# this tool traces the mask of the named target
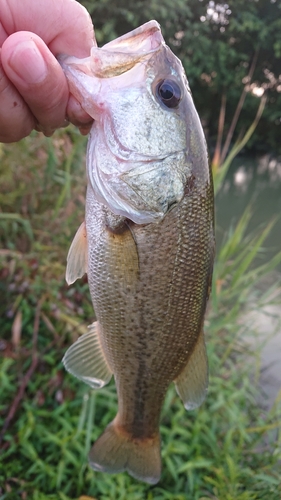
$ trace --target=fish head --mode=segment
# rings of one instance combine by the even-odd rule
[[[92,48],[90,57],[82,60],[72,57],[62,58],[61,63],[69,82],[71,93],[80,101],[82,106],[94,120],[88,143],[87,160],[88,178],[97,199],[111,210],[114,214],[123,216],[138,224],[144,224],[161,221],[165,215],[183,199],[187,182],[193,175],[193,163],[198,160],[206,163],[206,147],[201,125],[193,103],[189,87],[182,64],[165,43],[159,25],[156,21],[151,21],[100,48],[96,47]]]

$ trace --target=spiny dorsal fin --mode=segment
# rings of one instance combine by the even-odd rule
[[[186,409],[188,410],[192,410],[198,407],[204,400],[207,392],[208,382],[208,363],[206,350],[203,331],[202,330],[196,344],[186,366],[175,381],[176,388],[177,392],[182,400]]]
[[[69,285],[75,282],[77,279],[82,277],[88,270],[87,245],[87,238],[85,221],[83,221],[78,230],[73,240],[69,250],[67,258],[66,279],[67,284]]]
[[[112,373],[106,361],[101,345],[98,332],[98,324],[97,322],[90,326],[89,327],[89,332],[81,336],[66,352],[62,361],[67,371],[93,388],[96,389],[100,388],[107,384],[111,380]]]

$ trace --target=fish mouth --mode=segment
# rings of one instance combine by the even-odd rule
[[[140,27],[106,44],[100,48],[96,46],[92,47],[90,56],[83,59],[79,59],[75,57],[61,54],[58,58],[68,80],[70,91],[77,99],[88,114],[93,118],[98,120],[101,113],[104,109],[103,88],[108,86],[107,78],[113,84],[114,78],[124,74],[124,84],[129,85],[131,77],[134,81],[138,76],[134,72],[135,67],[139,72],[139,67],[147,61],[165,45],[164,39],[161,33],[160,25],[153,20],[146,23]],[[128,78],[128,71],[132,70],[133,74]],[[119,86],[121,81],[117,78]],[[88,97],[84,97],[86,92]]]
[[[103,49],[114,51],[122,52],[139,54],[140,53],[147,53],[151,51],[157,50],[162,43],[165,43],[161,33],[161,29],[159,24],[156,20],[152,20],[131,31],[104,45]]]
[[[148,58],[154,53],[160,50],[162,45],[165,43],[161,32],[160,25],[153,20],[146,23],[140,27],[104,45],[101,49],[93,47],[91,51],[91,70],[94,75],[99,78],[110,78],[114,76],[118,76],[128,71],[138,63]]]
[[[59,56],[59,60],[64,70],[67,71],[67,65],[71,65],[72,71],[76,70],[92,77],[103,78],[109,78],[120,75],[128,71],[138,63],[146,59],[150,58],[152,54],[160,50],[165,43],[160,26],[157,21],[152,20],[130,32],[106,44],[100,48],[96,46],[92,46],[90,57],[80,59],[70,56]]]

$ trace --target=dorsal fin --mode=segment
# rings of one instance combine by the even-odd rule
[[[87,237],[85,221],[83,221],[76,233],[69,250],[67,258],[66,281],[69,285],[75,282],[77,279],[82,277],[88,270],[87,244]]]

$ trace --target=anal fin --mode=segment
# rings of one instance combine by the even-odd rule
[[[87,238],[85,221],[83,221],[76,233],[69,250],[67,258],[66,279],[67,284],[69,285],[75,282],[77,279],[82,277],[88,270],[87,245]]]
[[[106,361],[100,342],[98,331],[98,324],[97,322],[89,327],[89,332],[81,336],[66,352],[62,361],[67,371],[96,390],[107,384],[111,380],[112,373]]]
[[[201,331],[193,351],[185,367],[175,381],[176,388],[177,392],[182,400],[184,405],[187,410],[192,410],[198,407],[204,400],[207,392],[208,382],[208,363],[203,331]]]

